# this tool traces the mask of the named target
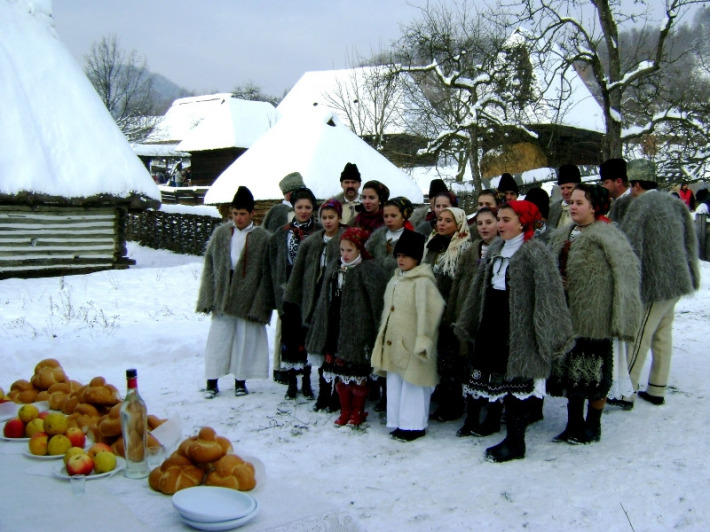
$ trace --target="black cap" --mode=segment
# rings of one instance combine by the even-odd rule
[[[422,260],[424,250],[425,240],[424,235],[408,229],[405,229],[396,243],[393,252],[395,259],[399,253],[415,259],[419,262]]]
[[[136,378],[137,376],[137,369],[127,369],[126,372],[126,378]]]

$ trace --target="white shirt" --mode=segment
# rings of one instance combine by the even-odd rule
[[[389,241],[390,243],[394,243],[398,241],[402,234],[405,229],[403,226],[402,228],[398,230],[393,232],[388,229],[387,228],[386,235],[385,234],[386,241]]]
[[[245,245],[248,233],[254,229],[253,223],[250,223],[247,227],[242,230],[238,229],[235,225],[230,244],[231,270],[234,270]]]
[[[499,256],[493,259],[492,276],[492,287],[497,290],[506,290],[505,277],[509,263],[508,259],[514,255],[522,245],[524,241],[524,233],[523,233],[505,242]]]

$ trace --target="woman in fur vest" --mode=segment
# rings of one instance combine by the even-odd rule
[[[295,399],[297,392],[297,373],[303,373],[302,394],[309,399],[314,397],[310,381],[310,367],[304,345],[305,335],[298,306],[284,304],[284,291],[294,265],[300,245],[309,236],[322,227],[314,221],[313,216],[316,204],[315,196],[307,187],[301,187],[290,193],[294,211],[294,217],[290,223],[281,227],[272,234],[265,257],[263,284],[260,290],[268,305],[279,313],[280,321],[280,343],[274,349],[280,349],[281,357],[281,369],[288,373],[288,386],[286,398]]]
[[[340,236],[340,257],[329,264],[324,275],[324,281],[311,322],[318,325],[309,329],[306,345],[310,353],[325,353],[325,359],[323,375],[327,382],[334,383],[339,396],[341,413],[335,422],[337,426],[347,425],[360,426],[366,418],[365,405],[368,393],[368,378],[371,373],[371,353],[377,334],[383,301],[382,295],[388,279],[387,273],[371,258],[364,245],[369,235],[364,229],[353,227],[348,229]]]
[[[204,397],[211,400],[219,393],[218,378],[231,373],[235,379],[235,396],[247,395],[246,379],[266,378],[268,374],[268,346],[265,324],[269,322],[271,311],[256,294],[254,287],[259,285],[262,274],[262,257],[268,243],[270,233],[252,223],[254,200],[250,191],[245,187],[239,187],[232,202],[230,212],[232,219],[217,228],[208,242],[196,310],[213,316],[205,350],[205,371],[207,383]]]
[[[568,421],[565,430],[555,437],[555,441],[574,443],[589,443],[599,441],[601,436],[601,416],[612,381],[613,369],[612,339],[633,340],[640,323],[642,307],[640,297],[640,265],[626,237],[606,217],[610,204],[608,190],[598,185],[577,184],[570,198],[570,215],[572,223],[552,234],[549,245],[552,252],[557,258],[560,272],[563,278],[576,339],[574,347],[553,369],[553,373],[547,384],[548,394],[568,397]],[[586,422],[584,415],[585,399],[588,403]]]
[[[284,305],[295,305],[299,308],[293,310],[300,314],[303,326],[306,330],[311,326],[313,314],[323,282],[326,266],[340,255],[339,248],[339,238],[346,229],[341,225],[342,205],[338,200],[329,199],[320,206],[319,217],[323,229],[317,231],[301,244],[284,294]],[[339,410],[337,394],[333,393],[332,388],[323,378],[323,370],[324,354],[308,352],[308,365],[318,367],[319,381],[319,391],[314,410],[319,411],[327,408],[331,412]]]
[[[563,291],[562,280],[552,255],[545,245],[533,237],[536,221],[540,218],[536,205],[526,201],[514,201],[502,205],[498,213],[498,230],[500,239],[492,242],[472,281],[468,294],[455,327],[462,339],[474,343],[469,365],[472,369],[464,388],[466,394],[493,402],[504,399],[508,433],[502,442],[486,450],[486,458],[497,463],[525,457],[525,434],[528,418],[528,406],[525,400],[530,397],[544,397],[545,383],[554,360],[564,355],[573,343],[572,326]]]
[[[428,422],[431,395],[438,380],[436,348],[439,325],[445,302],[438,291],[430,265],[420,264],[424,247],[424,235],[406,229],[392,251],[398,265],[385,290],[383,310],[378,336],[372,353],[372,366],[376,372],[386,374],[388,394],[387,399],[387,427],[395,429],[390,433],[394,438],[406,441],[412,441],[425,435]]]
[[[397,269],[397,262],[392,250],[405,230],[414,230],[413,226],[409,223],[409,219],[413,212],[413,205],[406,197],[394,197],[384,202],[383,211],[384,226],[374,231],[366,243],[366,248],[370,254],[389,275]],[[387,409],[386,379],[382,377],[372,377],[370,384],[370,399],[378,401],[374,410],[380,412]]]
[[[425,247],[424,261],[432,267],[438,289],[445,301],[449,298],[460,258],[471,245],[470,232],[465,213],[461,208],[447,207],[439,213],[435,232],[431,233]],[[433,417],[442,422],[454,420],[460,417],[463,411],[462,380],[464,371],[463,360],[460,355],[459,342],[453,332],[450,319],[445,318],[441,322],[437,348],[438,356],[438,369],[440,380],[436,393],[438,405]]]

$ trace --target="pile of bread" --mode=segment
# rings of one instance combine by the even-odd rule
[[[170,495],[182,489],[202,485],[225,487],[242,491],[249,491],[256,486],[255,470],[253,465],[234,454],[231,442],[226,438],[217,435],[212,427],[203,427],[198,434],[183,441],[175,452],[149,474],[149,484],[152,489]]]
[[[68,378],[60,363],[54,359],[45,359],[38,363],[30,380],[17,380],[11,386],[8,398],[19,403],[32,403],[38,401],[48,401],[50,409],[60,411],[68,416],[68,427],[75,426],[81,428],[95,443],[105,443],[111,446],[115,454],[125,457],[120,417],[121,398],[118,389],[99,376],[95,377],[86,385]],[[155,416],[148,415],[149,431],[165,422]],[[160,443],[149,432],[148,437],[148,447],[159,447]]]

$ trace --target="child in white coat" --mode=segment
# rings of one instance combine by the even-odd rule
[[[387,376],[387,427],[394,429],[390,434],[395,438],[405,441],[411,441],[425,435],[428,421],[431,395],[438,381],[436,349],[439,325],[444,308],[444,300],[440,294],[430,264],[421,264],[424,247],[424,235],[405,229],[396,244],[393,253],[397,260],[398,267],[385,290],[383,311],[379,331],[372,355],[372,364],[375,371]]]

